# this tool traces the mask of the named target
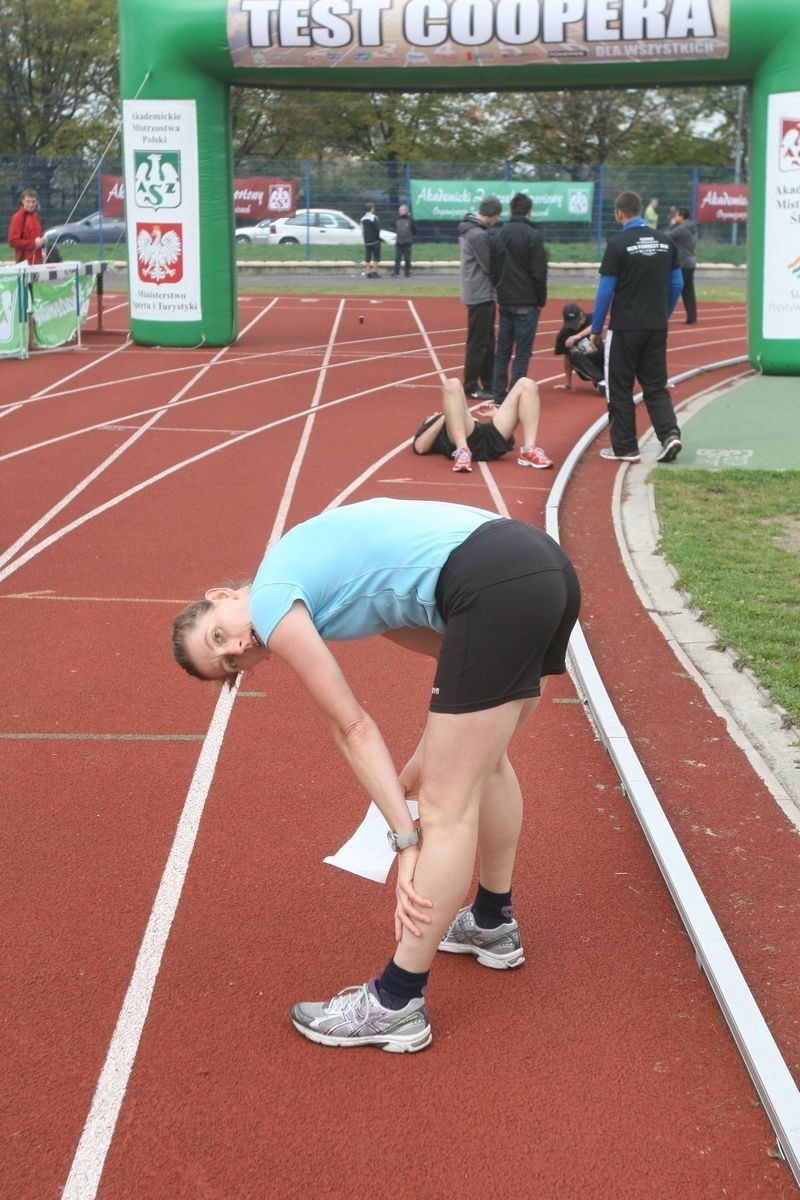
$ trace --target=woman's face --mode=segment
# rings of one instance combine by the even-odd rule
[[[208,679],[222,679],[238,671],[251,669],[268,656],[269,652],[263,645],[252,626],[248,605],[249,589],[216,588],[206,593],[206,597],[211,603],[211,608],[204,612],[186,638],[186,647],[196,668]]]

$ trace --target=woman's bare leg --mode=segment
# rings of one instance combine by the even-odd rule
[[[471,882],[479,838],[493,880],[512,868],[518,835],[521,806],[519,788],[506,757],[506,749],[515,731],[535,706],[534,700],[512,702],[476,713],[454,714],[429,713],[425,734],[420,808],[423,842],[414,877],[415,890],[432,901],[430,924],[420,924],[420,938],[404,930],[394,956],[397,965],[411,972],[428,971],[442,937],[464,899]],[[482,820],[483,803],[491,795],[499,811]]]
[[[516,775],[506,753],[501,759],[487,785],[480,808],[478,853],[480,883],[489,891],[503,893],[510,890],[523,813],[522,795]],[[516,729],[520,729],[539,703],[539,697],[524,701]]]

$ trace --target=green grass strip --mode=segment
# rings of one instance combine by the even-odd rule
[[[715,471],[654,472],[656,506],[661,529],[661,547],[678,574],[678,584],[718,634],[718,647],[732,651],[741,665],[750,668],[773,698],[787,713],[787,724],[800,725],[800,491],[800,472],[731,470]]]

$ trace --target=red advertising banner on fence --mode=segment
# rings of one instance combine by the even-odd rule
[[[293,179],[254,177],[234,180],[234,192],[235,214],[237,219],[247,218],[253,220],[259,220],[269,217],[283,217],[293,215],[296,209],[296,195],[297,181]]]
[[[270,217],[292,216],[296,210],[297,181],[293,179],[284,179],[263,177],[239,178],[234,181],[234,193],[235,215],[237,220],[244,219],[255,221]],[[105,217],[123,217],[124,184],[121,176],[103,174],[101,178],[102,194],[102,212]]]
[[[697,222],[745,222],[748,217],[748,188],[746,184],[699,184],[697,190]]]
[[[124,198],[124,187],[122,177],[103,174],[101,178],[102,194],[102,212],[104,216],[113,217],[124,217],[124,212],[123,202]]]

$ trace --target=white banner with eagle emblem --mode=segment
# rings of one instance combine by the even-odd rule
[[[123,102],[124,163],[131,316],[151,321],[174,322],[201,319],[200,270],[199,184],[196,107],[194,101],[129,101]]]

